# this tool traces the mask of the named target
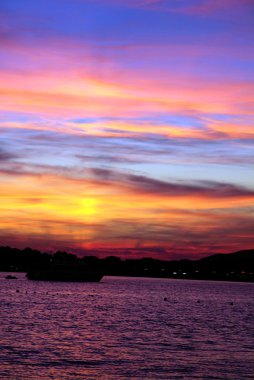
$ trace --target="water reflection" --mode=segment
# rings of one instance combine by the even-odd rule
[[[0,334],[0,379],[7,379],[115,379],[226,379],[253,379],[254,367],[254,339],[253,335],[254,311],[253,293],[254,284],[152,279],[104,278],[101,283],[66,283],[32,282],[27,280],[19,274],[17,281],[7,281],[2,275],[0,291],[2,332]]]

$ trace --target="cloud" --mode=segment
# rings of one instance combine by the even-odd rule
[[[109,221],[96,232],[94,238],[98,241],[102,240],[105,246],[110,239],[118,249],[118,255],[125,257],[141,257],[150,256],[162,259],[180,259],[185,257],[196,258],[216,252],[232,252],[241,249],[244,245],[247,249],[253,248],[253,217],[239,214],[233,212],[234,218],[229,212],[224,214],[219,211],[209,211],[207,215],[202,215],[197,211],[193,210],[191,219],[189,221],[185,210],[179,210],[178,215],[179,219],[170,218],[166,219],[161,219],[158,217],[142,219],[131,219],[131,217],[122,219],[113,219]],[[123,246],[128,247],[128,242],[131,249],[123,249]]]
[[[244,8],[250,8],[254,5],[252,0],[241,0],[243,1],[235,0],[190,0],[186,1],[172,0],[95,0],[99,3],[109,4],[113,4],[119,6],[134,8],[139,8],[144,9],[150,11],[158,11],[174,13],[197,15],[201,16],[202,15],[211,15],[216,14],[220,12],[227,11],[225,12],[232,11],[236,12]]]
[[[166,259],[175,255],[180,257],[210,253],[217,249],[227,251],[250,246],[253,241],[253,209],[254,191],[230,184],[202,181],[182,182],[159,180],[135,173],[112,170],[104,168],[81,169],[74,173],[70,168],[62,171],[56,167],[30,166],[28,170],[41,173],[34,176],[25,171],[28,167],[21,168],[26,175],[25,180],[20,181],[19,175],[14,175],[10,182],[2,180],[0,203],[2,221],[1,226],[1,236],[12,236],[12,243],[31,245],[42,249],[69,247],[81,250],[86,247],[94,248],[119,247],[164,247],[164,251],[149,253],[154,256],[161,255]],[[145,255],[145,250],[135,253]]]
[[[222,14],[225,18],[229,14],[235,13],[235,14],[243,9],[250,9],[253,5],[252,0],[244,0],[240,1],[236,0],[203,0],[199,1],[193,0],[189,2],[183,2],[183,5],[175,8],[175,11],[179,11],[184,13],[200,15],[205,15]]]
[[[2,165],[4,162],[8,162],[18,157],[17,156],[17,155],[12,152],[6,151],[0,148],[0,161]]]
[[[249,189],[232,184],[204,181],[196,181],[191,184],[185,183],[168,182],[135,174],[124,174],[111,170],[98,168],[94,168],[89,171],[97,178],[101,180],[112,184],[116,183],[120,187],[122,186],[137,192],[144,194],[152,194],[156,195],[177,197],[192,196],[214,198],[254,197],[254,190]]]
[[[100,162],[112,164],[140,164],[141,162],[145,162],[147,161],[143,158],[136,156],[136,158],[125,156],[119,156],[117,151],[115,155],[106,154],[102,155],[98,154],[94,155],[84,155],[80,154],[76,155],[77,158],[83,162]],[[151,161],[151,157],[150,160],[148,161]]]
[[[10,242],[27,240],[36,245],[81,248],[85,246],[97,247],[152,247],[163,255],[206,252],[210,249],[233,250],[241,244],[245,248],[253,241],[251,208],[254,199],[253,180],[253,85],[252,76],[253,54],[251,35],[252,1],[184,0],[100,0],[86,1],[82,0],[33,2],[25,0],[11,2],[6,0],[1,2],[0,53],[0,74],[1,78],[0,105],[1,115],[0,136],[2,144],[0,151],[0,192],[1,236],[11,236]]]

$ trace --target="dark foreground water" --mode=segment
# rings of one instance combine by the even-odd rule
[[[35,282],[26,280],[23,274],[18,274],[19,280],[4,280],[6,274],[0,273],[0,300],[1,304],[0,347],[0,379],[34,379],[103,379],[107,380],[130,379],[254,379],[254,284],[179,280],[123,278],[105,277],[101,283],[69,283]]]

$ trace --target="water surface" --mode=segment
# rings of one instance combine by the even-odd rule
[[[254,283],[240,283],[138,278],[105,277],[100,283],[63,283],[27,281],[23,274],[17,274],[18,280],[4,280],[6,274],[0,273],[1,328],[0,333],[0,378],[14,380],[60,379],[64,380],[93,379],[117,380],[122,379],[228,379],[240,380],[254,379]]]

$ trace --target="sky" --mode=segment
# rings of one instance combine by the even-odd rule
[[[254,0],[1,0],[0,7],[0,244],[21,248],[30,247],[46,251],[65,250],[80,254],[91,249],[102,255],[107,251],[123,257],[139,257],[148,256],[161,259],[198,258],[219,252],[226,253],[254,247],[254,24]]]

